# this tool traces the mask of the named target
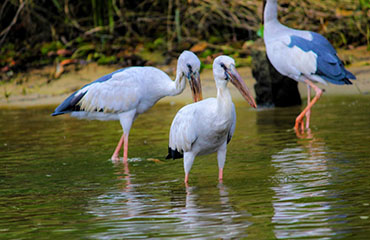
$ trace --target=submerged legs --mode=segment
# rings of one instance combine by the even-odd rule
[[[122,147],[122,145],[124,146],[123,149],[123,161],[126,162],[127,162],[128,150],[128,134],[123,133],[119,141],[113,154],[111,158],[112,160],[117,161],[119,160],[119,152]]]
[[[217,152],[217,156],[219,171],[219,181],[222,182],[223,178],[223,170],[226,158],[226,154],[227,148],[226,149],[227,144],[226,140],[225,143],[219,148]]]
[[[299,135],[299,129],[301,126],[301,132],[303,132],[305,130],[303,129],[304,125],[303,119],[306,115],[307,122],[306,123],[306,128],[308,128],[309,127],[310,113],[312,107],[317,101],[321,96],[323,92],[324,91],[315,85],[310,81],[306,79],[305,81],[309,89],[311,86],[315,91],[315,97],[311,100],[313,101],[308,101],[308,105],[307,106],[299,115],[296,119],[295,126],[295,130]]]
[[[111,158],[113,160],[118,161],[119,159],[119,152],[123,144],[124,140],[124,135],[123,133],[119,141],[113,154]]]
[[[124,150],[123,155],[123,160],[126,164],[128,156],[128,134],[123,134],[124,136],[124,147],[123,152]]]
[[[130,130],[133,122],[135,118],[136,110],[137,109],[133,109],[133,110],[119,114],[119,117],[120,121],[123,131],[122,137],[118,143],[116,148],[112,156],[112,160],[118,161],[119,159],[119,152],[123,144],[123,161],[127,163],[128,155],[128,139]]]
[[[218,178],[221,183],[223,179],[223,170],[226,158],[227,147],[227,142],[225,141],[220,147],[217,151],[218,168],[219,170]],[[189,173],[193,164],[195,157],[197,154],[198,153],[188,152],[184,152],[184,166],[185,176],[184,180],[185,184],[187,184],[189,179]]]
[[[306,129],[310,128],[309,127],[310,121],[311,109],[310,109],[306,112],[305,117],[306,115]],[[307,105],[309,105],[311,101],[311,89],[310,85],[307,85]],[[301,130],[303,131],[302,127]]]
[[[195,156],[193,153],[189,152],[185,152],[184,155],[184,165],[185,177],[184,182],[187,183],[188,183],[189,173],[193,164],[193,163]]]

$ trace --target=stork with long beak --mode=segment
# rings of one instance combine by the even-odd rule
[[[281,74],[295,80],[306,84],[308,89],[307,96],[307,106],[299,115],[296,119],[295,125],[295,129],[298,135],[304,132],[304,127],[309,128],[310,122],[311,108],[321,96],[324,91],[313,83],[321,83],[325,85],[329,83],[340,85],[348,84],[352,84],[349,79],[357,79],[352,73],[346,70],[342,62],[337,55],[336,51],[326,38],[316,32],[298,30],[287,27],[281,24],[278,20],[278,5],[277,0],[264,0],[264,40],[268,58],[276,70]],[[311,88],[313,88],[316,94],[311,101]],[[306,126],[304,126],[304,117],[306,117]]]
[[[70,113],[73,117],[89,119],[106,120],[119,120],[123,130],[122,136],[112,156],[112,160],[119,160],[119,152],[124,144],[123,161],[127,163],[128,153],[128,139],[130,130],[133,122],[139,114],[143,113],[152,107],[157,101],[166,96],[173,96],[182,93],[186,85],[186,80],[188,81],[191,89],[194,101],[198,101],[202,99],[202,92],[199,74],[200,66],[200,62],[197,56],[193,53],[189,51],[184,51],[178,58],[176,78],[173,82],[168,75],[158,68],[150,67],[130,67],[119,70],[104,76],[91,83],[86,85],[72,94],[56,108],[52,116],[56,116],[61,114]]]
[[[185,183],[188,182],[190,170],[197,155],[203,155],[217,152],[218,165],[219,171],[219,180],[223,180],[223,170],[226,158],[227,145],[230,141],[234,133],[236,121],[236,114],[234,105],[228,88],[226,83],[231,82],[239,90],[241,94],[252,107],[256,108],[256,104],[246,85],[238,73],[235,67],[235,61],[231,58],[227,56],[219,56],[214,60],[213,67],[213,72],[217,90],[217,98],[210,98],[184,106],[176,115],[171,126],[169,138],[169,153],[167,158],[184,158]]]

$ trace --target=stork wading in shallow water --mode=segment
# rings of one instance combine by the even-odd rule
[[[242,95],[249,103],[252,107],[256,108],[256,104],[248,89],[235,68],[235,63],[233,59],[227,56],[219,56],[214,60],[213,67],[213,72],[217,90],[217,98],[210,98],[191,104],[184,106],[176,115],[171,125],[169,139],[169,153],[167,158],[184,158],[185,183],[188,182],[189,173],[193,163],[194,159],[197,155],[203,155],[217,152],[218,165],[219,169],[219,180],[221,181],[223,177],[223,170],[226,157],[226,152],[227,144],[231,139],[235,129],[236,117],[235,109],[227,84],[229,81],[236,86]]]
[[[308,88],[307,97],[307,106],[299,115],[296,119],[295,125],[295,129],[298,135],[299,131],[304,132],[304,125],[303,118],[306,117],[306,128],[309,129],[311,108],[322,95],[323,90],[316,86],[313,82],[325,84],[330,83],[341,85],[346,84],[352,84],[349,79],[357,79],[354,75],[345,69],[343,63],[338,57],[336,51],[326,38],[316,32],[296,30],[283,25],[277,20],[278,10],[277,0],[265,0],[264,17],[264,40],[266,47],[267,55],[271,63],[278,72],[297,81],[306,83]],[[310,95],[312,87],[316,94],[312,101]]]
[[[186,85],[186,80],[188,80],[192,93],[194,102],[202,99],[202,94],[199,74],[200,66],[200,62],[196,55],[189,51],[185,51],[178,57],[176,78],[173,82],[168,75],[159,69],[152,67],[132,67],[124,68],[102,77],[91,83],[86,85],[71,95],[62,103],[56,108],[52,116],[69,113],[74,117],[87,119],[108,120],[119,120],[123,130],[122,136],[112,156],[112,160],[119,160],[119,152],[124,144],[123,161],[127,161],[129,133],[133,122],[139,114],[143,113],[152,107],[157,101],[166,96],[173,96],[182,93]]]

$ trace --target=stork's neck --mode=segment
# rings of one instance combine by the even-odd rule
[[[278,17],[278,7],[277,0],[267,0],[267,2],[264,11],[264,24],[268,24],[272,22],[278,22],[277,15]]]
[[[186,81],[184,76],[178,65],[177,69],[176,76],[175,80],[171,82],[171,84],[167,87],[166,92],[166,96],[174,96],[182,93],[185,88],[186,84]]]
[[[177,72],[175,81],[174,82],[175,84],[174,95],[178,95],[178,94],[182,93],[185,88],[186,84],[186,82],[185,78],[182,73],[179,69],[180,68],[177,68]]]
[[[264,39],[265,43],[266,43],[275,38],[286,32],[289,28],[285,26],[280,23],[277,17],[278,13],[277,14],[278,8],[277,0],[268,0],[265,7],[264,14]]]
[[[219,116],[228,116],[230,113],[231,115],[232,100],[231,95],[227,86],[223,87],[218,87],[217,90],[217,105]],[[223,113],[225,114],[222,114]]]

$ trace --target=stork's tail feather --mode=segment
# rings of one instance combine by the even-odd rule
[[[342,79],[344,81],[344,85],[345,84],[351,85],[353,83],[349,80],[351,79],[352,80],[356,80],[356,78],[352,73],[345,69],[344,69],[346,74],[346,78]]]
[[[349,70],[344,70],[346,71],[346,77],[349,79],[356,80],[355,74],[354,76],[351,72],[347,71]]]
[[[169,147],[168,148],[168,154],[166,158],[167,159],[176,159],[183,158],[183,154],[179,152],[176,150],[174,150]]]
[[[52,116],[56,116],[61,115],[69,112],[61,112],[55,111],[55,112],[50,115]]]
[[[347,78],[341,80],[345,81],[344,82],[344,84],[351,85],[352,85],[352,82]]]

